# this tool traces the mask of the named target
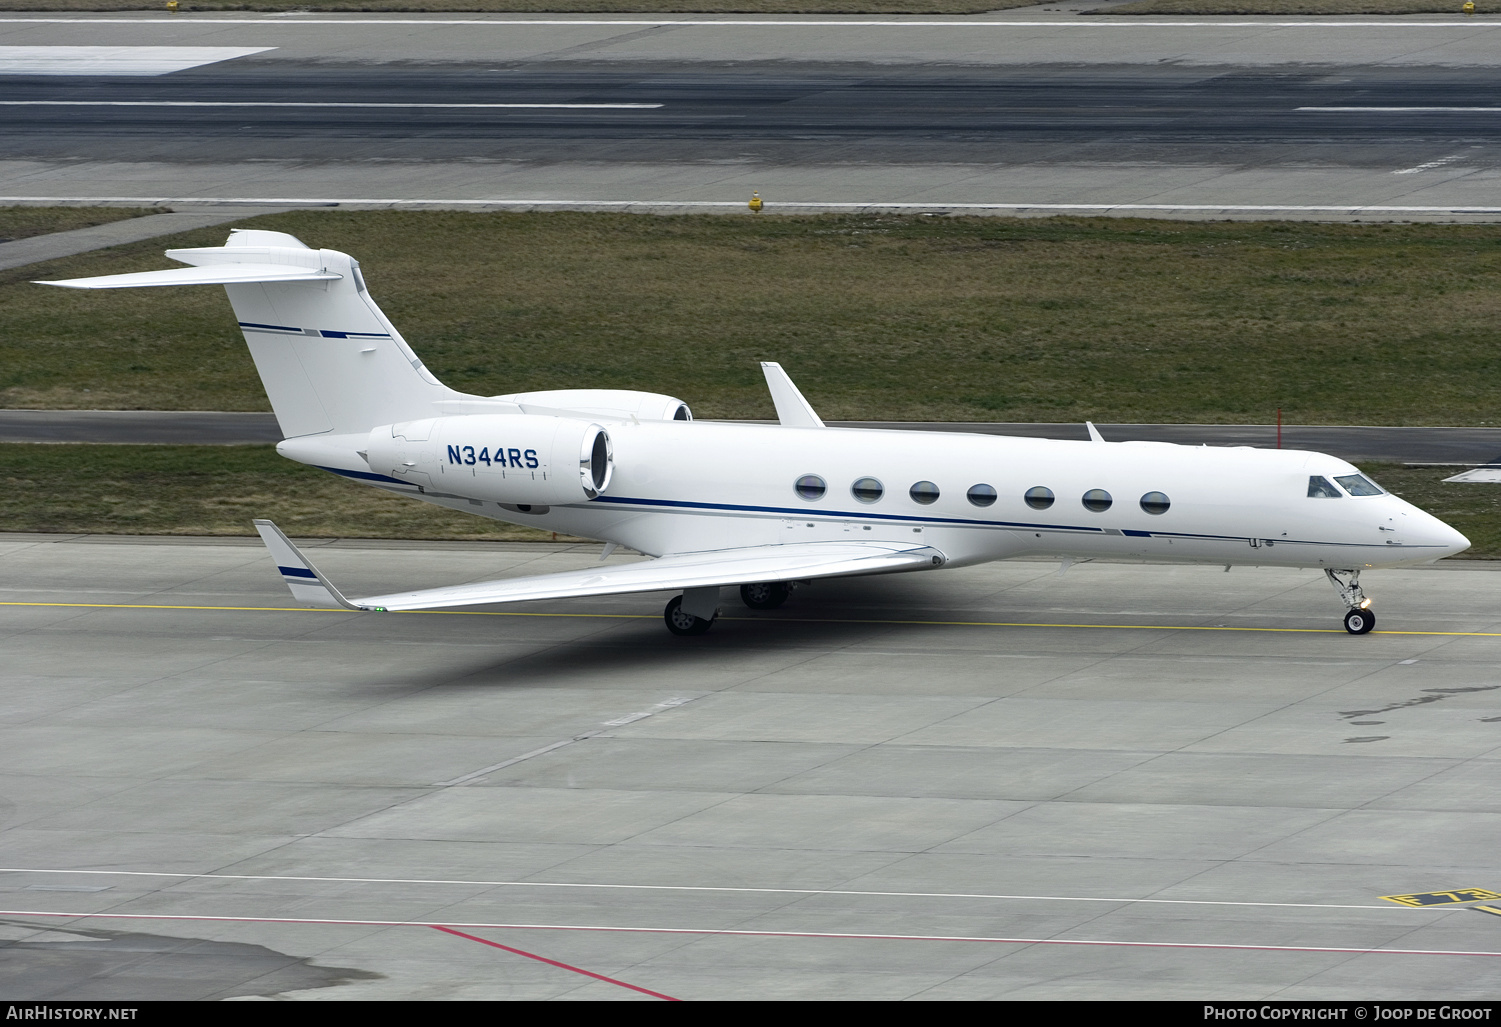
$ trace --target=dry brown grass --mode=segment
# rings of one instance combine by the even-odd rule
[[[180,0],[179,12],[244,11],[519,13],[706,14],[913,14],[918,15],[969,14],[1033,5],[1032,0],[806,0]],[[0,0],[0,11],[105,11],[164,10],[164,0]]]
[[[1088,14],[1107,15],[1291,15],[1300,16],[1359,15],[1462,14],[1463,0],[1137,0],[1135,2],[1082,12]],[[1475,0],[1475,12],[1481,14],[1501,14],[1501,0]]]
[[[0,243],[10,242],[35,236],[85,228],[165,211],[154,209],[95,207],[0,207]]]
[[[1501,407],[1501,226],[1190,222],[1071,218],[1025,219],[870,215],[791,217],[309,211],[263,217],[252,222],[359,256],[373,294],[431,368],[453,387],[481,394],[582,386],[646,389],[678,395],[706,417],[772,417],[758,360],[782,361],[824,418],[841,419],[1268,423],[1280,407],[1288,423],[1495,424]],[[0,403],[181,409],[265,409],[265,399],[221,288],[80,292],[37,288],[27,280],[161,268],[166,245],[216,245],[226,234],[221,227],[0,274]]]
[[[268,446],[120,446],[0,444],[0,531],[121,534],[252,535],[254,517],[269,517],[291,535],[306,537],[342,537],[550,541],[552,533],[507,524],[401,497],[284,459]]]

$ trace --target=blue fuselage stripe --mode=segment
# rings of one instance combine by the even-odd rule
[[[386,482],[400,484],[410,484],[391,477],[370,472],[365,472],[325,466],[321,465],[315,465],[321,469],[338,475],[360,480]]]
[[[802,519],[878,520],[925,524],[1057,532],[1083,532],[1098,536],[1110,534],[1104,527],[906,515],[876,514],[870,511],[822,510],[670,500],[602,495],[576,509],[601,504],[655,508],[672,510],[772,515]],[[1220,542],[1250,542],[1254,537],[1130,529],[1121,529],[1122,536],[1137,538],[1163,538]],[[1436,549],[1440,546],[1391,545],[1385,546],[1367,543],[1279,539],[1257,539],[1267,545],[1308,545],[1350,548],[1411,549]],[[329,472],[359,480],[407,485],[411,484],[385,475],[317,465]]]
[[[661,508],[779,515],[800,518],[902,521],[929,524],[1061,532],[1084,532],[1100,535],[1109,533],[1104,527],[923,516],[876,514],[868,511],[818,510],[667,500],[659,500],[601,495],[592,502]],[[1169,538],[1191,540],[1249,542],[1251,536],[1231,536],[1183,532],[1123,530],[1121,535],[1142,538]],[[1281,544],[1393,549],[1442,548],[1434,546],[1377,546],[1373,543],[1323,542],[1280,538],[1259,540],[1272,545]]]
[[[869,511],[817,510],[681,501],[643,499],[601,495],[593,502],[633,505],[786,515],[801,518],[805,517],[897,521],[994,527],[1061,530],[1103,533],[1105,528],[1090,526],[1037,524],[1021,522],[992,521],[976,519],[905,515],[877,514]]]

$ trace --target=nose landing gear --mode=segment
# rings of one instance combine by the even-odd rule
[[[1359,635],[1368,633],[1374,628],[1375,618],[1369,607],[1371,602],[1365,595],[1359,583],[1360,570],[1339,570],[1326,568],[1324,573],[1348,609],[1344,617],[1344,627],[1350,634]],[[1349,580],[1341,580],[1342,575],[1347,576]]]

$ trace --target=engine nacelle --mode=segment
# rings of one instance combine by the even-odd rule
[[[529,412],[550,412],[572,414],[587,418],[597,417],[621,420],[656,421],[672,420],[692,421],[691,411],[684,401],[667,395],[628,390],[597,389],[543,391],[494,397],[498,400],[516,403]]]
[[[433,491],[521,506],[550,506],[592,500],[608,487],[613,471],[613,449],[609,435],[603,427],[582,419],[529,415],[464,415],[434,418],[377,427],[371,431],[364,456],[372,471]]]

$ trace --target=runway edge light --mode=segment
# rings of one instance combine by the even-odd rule
[[[749,209],[754,213],[759,213],[763,208],[763,202],[758,192],[753,192],[752,198],[748,202]]]

